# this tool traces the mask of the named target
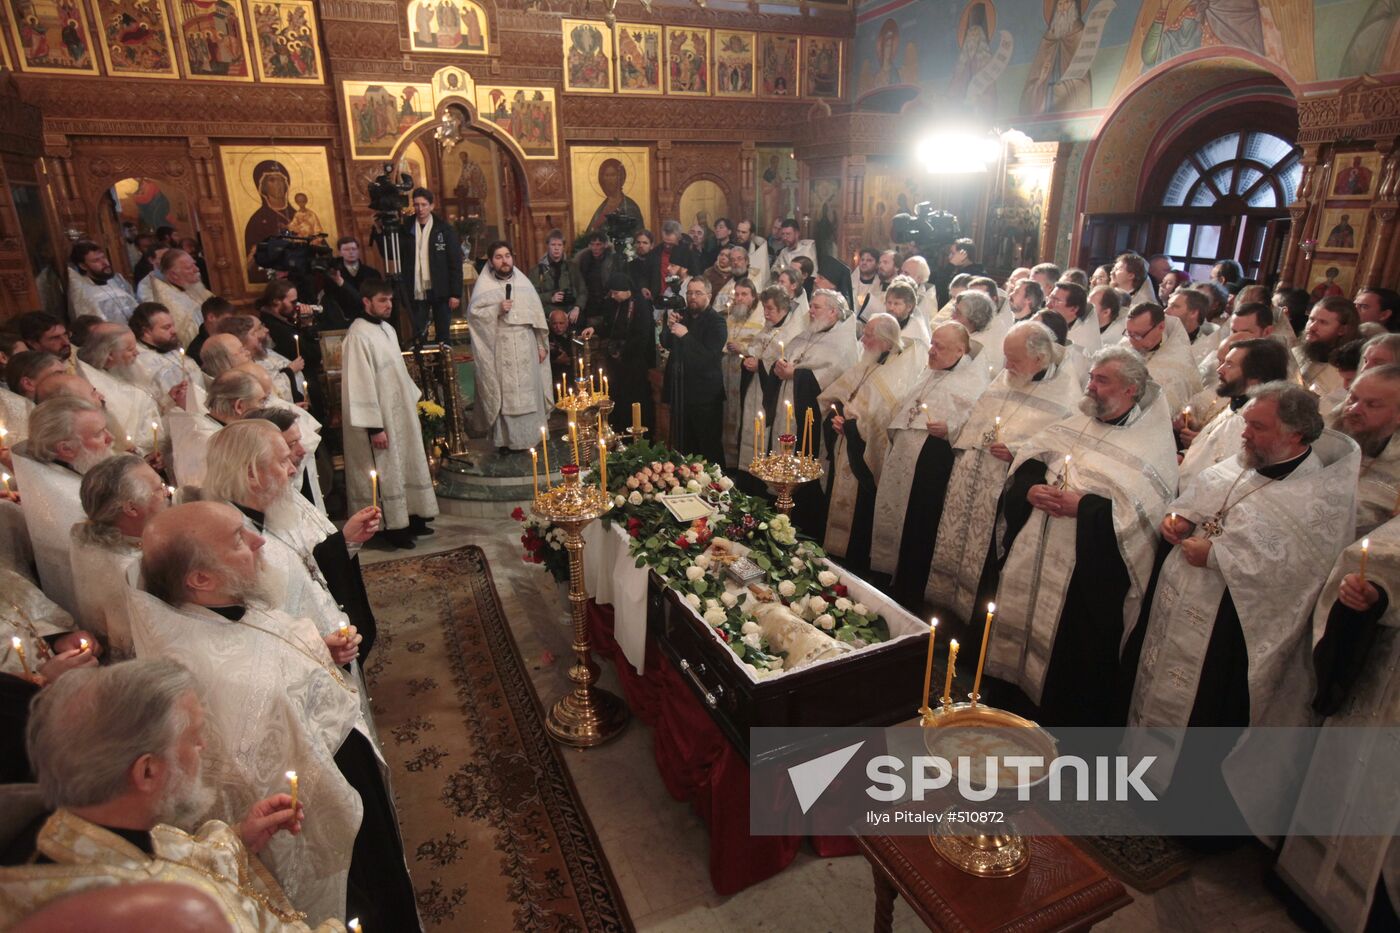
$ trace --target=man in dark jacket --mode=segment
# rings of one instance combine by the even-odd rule
[[[670,350],[665,376],[665,396],[670,406],[670,445],[681,452],[699,455],[714,463],[723,463],[722,414],[724,392],[721,359],[728,335],[724,319],[711,306],[711,286],[702,276],[695,276],[686,285],[686,309],[682,312],[669,311],[661,335],[661,344]]]
[[[653,425],[654,412],[649,374],[655,364],[656,346],[654,310],[651,302],[635,292],[635,285],[626,273],[613,270],[606,283],[609,311],[597,329],[608,374],[611,396],[614,402],[611,421],[614,430],[621,432],[631,425],[632,403],[640,403],[643,425]],[[588,327],[581,334],[587,340],[594,335],[594,327]]]
[[[587,299],[587,291],[576,263],[566,256],[564,234],[558,229],[553,229],[548,233],[546,254],[540,260],[529,276],[538,293],[548,319],[554,311],[560,310],[566,313],[570,325],[579,325],[580,309]]]
[[[448,341],[453,314],[459,307],[463,287],[461,246],[455,229],[433,211],[434,194],[421,186],[413,191],[411,200],[415,217],[406,224],[401,241],[402,274],[406,289],[411,298],[413,328],[416,341],[425,341],[430,319],[435,326],[435,338],[440,344]]]
[[[575,260],[587,295],[583,303],[582,322],[585,326],[599,327],[610,308],[607,284],[615,267],[614,253],[606,236],[596,231],[590,235],[587,247],[578,253]]]

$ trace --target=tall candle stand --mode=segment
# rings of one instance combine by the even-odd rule
[[[751,474],[774,488],[778,495],[776,507],[781,514],[789,514],[794,504],[792,496],[793,489],[798,485],[818,479],[824,474],[824,465],[813,457],[805,454],[795,454],[796,435],[790,433],[779,436],[779,452],[756,453],[748,469]]]
[[[580,466],[592,467],[596,453],[598,436],[596,422],[601,405],[606,402],[610,412],[613,402],[604,394],[594,391],[594,386],[586,376],[579,376],[574,381],[574,389],[556,401],[555,407],[565,413],[577,426]]]
[[[621,732],[630,715],[621,697],[595,686],[599,669],[591,657],[591,644],[587,624],[586,604],[588,597],[584,582],[582,531],[589,523],[612,509],[612,498],[597,486],[581,484],[580,466],[570,463],[562,468],[562,485],[547,488],[533,500],[532,514],[563,529],[570,570],[569,596],[573,626],[573,649],[577,658],[568,675],[575,687],[552,705],[546,717],[546,729],[558,742],[575,747],[591,747],[604,743]]]

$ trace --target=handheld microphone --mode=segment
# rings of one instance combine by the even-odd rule
[[[505,296],[505,300],[511,300],[512,294],[512,283],[507,283],[504,288]]]

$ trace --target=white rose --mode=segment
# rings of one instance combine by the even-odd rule
[[[756,622],[748,621],[743,623],[741,630],[742,634],[746,635],[750,634],[759,633],[760,629]]]
[[[641,493],[634,490],[628,497],[627,501],[633,505],[640,505],[643,501],[643,497]]]
[[[563,546],[556,540],[552,540],[550,543],[550,547],[555,550],[560,550]]]
[[[692,545],[698,541],[698,532],[692,529],[691,529],[684,532],[684,536]]]
[[[761,522],[758,527],[759,531],[764,531],[768,529],[768,524],[765,522]]]
[[[702,554],[695,559],[695,565],[703,568],[707,570],[712,566],[712,560],[708,554]]]
[[[691,492],[699,492],[701,488],[701,484],[693,479],[686,482],[686,489]]]
[[[693,582],[702,579],[705,575],[705,571],[697,566],[693,565],[686,568],[685,572],[687,579]]]
[[[806,568],[804,561],[799,558],[795,557],[790,560],[790,566],[795,573],[802,573]]]
[[[828,604],[822,597],[813,595],[808,600],[808,606],[812,612],[819,614],[824,612],[828,608]]]
[[[834,629],[834,618],[829,614],[824,613],[815,618],[815,624],[819,627],[828,631]]]
[[[695,475],[694,480],[701,485],[707,485],[712,481],[709,475],[703,471],[702,471]]]
[[[843,612],[850,610],[853,605],[850,600],[844,597],[838,597],[834,604],[836,609]]]
[[[715,610],[720,608],[720,604],[718,600],[714,598],[707,598],[705,602],[707,610]]]
[[[721,594],[720,599],[723,605],[727,607],[734,607],[737,603],[737,597],[733,594],[727,591]]]
[[[826,588],[834,585],[838,582],[838,578],[836,574],[828,570],[824,570],[819,573],[817,578],[819,583]]]
[[[721,490],[726,491],[730,490],[734,485],[731,479],[727,477],[721,477],[718,481]]]
[[[717,627],[725,623],[726,619],[726,613],[721,609],[710,609],[703,614],[703,618],[706,623],[712,626]]]
[[[742,640],[746,645],[755,650],[761,650],[761,635],[756,632],[743,635]]]
[[[623,496],[619,495],[614,497],[614,505],[620,508],[626,504],[626,500]]]
[[[779,583],[778,590],[781,596],[786,597],[791,597],[794,595],[796,587],[791,581],[784,580]]]
[[[701,606],[701,602],[700,597],[695,594],[691,593],[684,596],[684,601],[694,609],[699,610]]]
[[[854,612],[860,615],[867,615],[871,612],[862,602],[856,602],[853,607]]]

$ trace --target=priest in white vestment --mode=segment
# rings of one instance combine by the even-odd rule
[[[427,524],[439,511],[416,408],[422,392],[408,373],[394,328],[387,322],[393,311],[393,290],[383,283],[365,285],[361,313],[351,325],[343,344],[342,409],[347,494],[352,514],[374,504],[370,470],[377,470],[379,506],[387,540],[398,546],[412,546],[412,534],[425,532]],[[538,303],[538,296],[522,274],[525,285],[514,290]],[[478,391],[482,384],[481,356],[478,350]],[[548,362],[543,364],[544,380],[548,380]],[[479,334],[473,321],[474,342]]]
[[[1034,321],[1013,325],[1003,343],[1005,366],[981,396],[953,445],[956,451],[924,597],[960,619],[971,619],[975,604],[994,597],[995,580],[988,576],[987,591],[979,596],[985,569],[996,562],[993,548],[998,499],[1007,477],[1009,465],[1022,444],[1043,428],[1072,414],[1082,393],[1076,374],[1061,362],[1063,351],[1048,328]]]
[[[109,322],[125,325],[138,302],[132,287],[123,276],[115,272],[105,250],[92,241],[80,241],[72,247],[67,273],[69,320],[75,321],[80,317],[88,315],[98,316]]]
[[[1241,340],[1232,340],[1218,368],[1217,385],[1212,395],[1222,403],[1211,418],[1193,434],[1184,424],[1182,428],[1183,442],[1189,438],[1189,443],[1179,467],[1179,486],[1183,491],[1200,472],[1221,462],[1235,457],[1241,449],[1244,420],[1241,411],[1249,400],[1248,393],[1255,386],[1287,378],[1288,354],[1279,342],[1267,337]],[[1200,403],[1193,403],[1192,415],[1200,411]]]
[[[895,318],[900,327],[901,338],[907,339],[927,350],[931,340],[931,332],[928,320],[918,309],[917,285],[912,280],[902,275],[896,277],[885,290],[883,298],[884,312]],[[864,328],[874,315],[868,314],[857,322],[858,335],[863,336]]]
[[[879,274],[879,254],[877,250],[867,247],[860,251],[856,273],[852,280],[853,307],[858,323],[858,328],[862,328],[869,317],[884,310],[883,293],[889,282]]]
[[[1019,689],[1035,708],[1035,721],[1051,726],[1102,726],[1122,724],[1104,702],[1104,684],[1116,682],[1120,646],[1136,622],[1152,570],[1159,523],[1177,489],[1176,447],[1167,406],[1140,357],[1127,347],[1105,348],[1093,357],[1080,413],[1044,428],[1019,448],[1003,497],[1000,547],[1008,551],[996,597],[997,617],[986,655],[986,673]]]
[[[1400,850],[1395,846],[1394,827],[1400,824],[1400,800],[1394,792],[1394,771],[1378,764],[1394,756],[1384,745],[1389,730],[1400,718],[1400,636],[1400,519],[1392,519],[1368,533],[1366,575],[1360,575],[1363,541],[1354,541],[1337,559],[1312,614],[1311,647],[1318,683],[1312,709],[1326,718],[1275,870],[1332,930],[1360,933],[1367,928],[1374,897],[1388,897],[1393,906],[1400,898]]]
[[[1309,667],[1311,611],[1324,581],[1323,571],[1353,538],[1356,482],[1361,452],[1349,437],[1324,429],[1311,393],[1283,381],[1255,387],[1243,412],[1246,425],[1241,455],[1201,472],[1173,503],[1159,531],[1172,548],[1157,574],[1150,612],[1130,641],[1137,660],[1129,713],[1130,732],[1124,748],[1129,755],[1156,755],[1159,761],[1143,778],[1156,794],[1221,794],[1221,778],[1248,823],[1263,812],[1293,805],[1259,785],[1259,774],[1280,776],[1304,763],[1260,758],[1251,745],[1249,727],[1310,725]],[[1186,733],[1188,725],[1242,730],[1242,738],[1221,762],[1198,732]],[[1177,772],[1186,775],[1179,788],[1174,782]]]
[[[817,263],[816,245],[814,240],[801,238],[799,222],[790,218],[782,221],[780,234],[782,246],[773,260],[773,270],[778,271],[791,267],[795,258],[799,256],[806,256],[815,267]]]
[[[1067,324],[1067,338],[1070,344],[1077,349],[1087,371],[1087,363],[1103,346],[1096,310],[1089,300],[1085,289],[1073,282],[1063,281],[1055,283],[1046,298],[1046,308],[1061,316]]]
[[[182,347],[188,347],[195,338],[203,321],[202,306],[204,301],[212,297],[212,293],[203,285],[198,268],[192,257],[183,250],[171,249],[160,258],[160,270],[165,278],[152,281],[152,300],[161,304],[171,313]]]
[[[764,291],[771,283],[771,263],[766,238],[753,236],[753,224],[751,220],[739,220],[735,230],[735,243],[748,249],[748,259],[749,277],[758,292]]]
[[[822,547],[858,574],[868,567],[875,497],[881,461],[868,455],[868,438],[883,435],[896,414],[897,407],[927,365],[927,348],[899,334],[899,323],[891,314],[872,316],[861,337],[863,351],[860,361],[818,395],[818,419],[829,447],[828,516]],[[800,422],[793,422],[794,433],[800,429]]]
[[[744,369],[744,361],[750,352],[750,346],[763,329],[765,312],[751,281],[744,278],[739,285],[729,281],[724,287],[729,289],[727,306],[724,311],[727,333],[727,339],[721,364],[725,394],[723,409],[725,467],[732,470],[746,465],[739,459],[742,406],[741,393]],[[737,255],[743,250],[736,247],[732,252]],[[722,306],[717,300],[714,305],[717,310]]]
[[[1146,259],[1134,252],[1126,252],[1117,257],[1110,273],[1112,284],[1130,297],[1125,305],[1129,308],[1143,302],[1158,304],[1158,299],[1153,281],[1149,275]]]
[[[80,673],[43,692],[31,714],[29,742],[44,802],[55,809],[37,834],[32,863],[0,870],[0,923],[8,927],[28,916],[27,929],[111,929],[106,920],[131,930],[215,929],[252,933],[309,933],[310,929],[258,859],[268,842],[299,829],[305,813],[282,788],[255,803],[234,820],[199,822],[213,794],[206,779],[204,738],[206,721],[201,685],[190,671],[168,660],[137,661]],[[339,917],[317,925],[317,933],[343,931]],[[105,779],[74,780],[77,774],[106,775]]]
[[[135,366],[137,348],[135,336],[128,328],[111,323],[92,328],[84,345],[79,351],[76,372],[90,383],[101,395],[108,411],[112,416],[121,437],[128,438],[142,450],[153,450],[152,425],[162,422],[161,412],[154,398],[140,385],[141,377]]]
[[[1183,328],[1177,319],[1167,316],[1162,308],[1154,304],[1139,304],[1130,308],[1122,344],[1130,347],[1144,357],[1153,380],[1162,388],[1168,405],[1173,413],[1179,413],[1201,388],[1200,377]]]
[[[551,372],[548,361],[548,327],[539,298],[526,275],[514,267],[512,249],[499,241],[490,254],[489,269],[475,283],[467,311],[471,327],[473,354],[476,362],[477,412],[489,429],[492,445],[516,452],[537,446],[552,406]]]
[[[206,410],[205,383],[197,358],[185,352],[171,314],[164,306],[154,303],[143,303],[133,312],[130,324],[139,344],[135,366],[140,375],[140,382],[157,401],[163,413],[176,408],[199,414]]]
[[[905,259],[899,270],[900,274],[913,279],[917,297],[916,308],[931,326],[940,313],[938,292],[934,283],[930,281],[931,271],[928,261],[922,255],[913,255]],[[893,255],[888,264],[893,265]],[[882,254],[881,263],[885,262]]]
[[[774,373],[776,365],[796,339],[811,323],[809,317],[796,309],[788,292],[774,284],[762,292],[759,301],[762,311],[762,328],[751,336],[740,362],[740,382],[741,411],[737,426],[737,466],[742,475],[747,476],[755,454],[755,437],[753,427],[759,415],[763,414],[763,429],[758,442],[766,449],[772,449],[779,397],[785,382]],[[776,433],[783,432],[780,424]]]
[[[967,329],[957,322],[947,322],[935,328],[925,370],[898,406],[885,432],[869,439],[866,460],[878,465],[879,477],[874,508],[874,528],[870,552],[871,570],[893,580],[890,591],[897,601],[914,611],[921,606],[938,523],[953,461],[952,438],[956,437],[989,381],[985,368],[974,357]]]
[[[142,533],[149,520],[169,506],[169,494],[161,479],[139,456],[124,453],[100,462],[85,474],[79,492],[86,519],[72,526],[70,561],[77,586],[78,620],[82,626],[100,635],[115,660],[123,660],[134,656],[127,600],[113,596],[122,592],[129,568],[140,559]]]
[[[1400,365],[1390,364],[1365,369],[1354,379],[1336,422],[1336,428],[1357,441],[1362,453],[1357,500],[1356,534],[1361,537],[1387,521],[1400,510]]]
[[[207,397],[208,409],[204,415],[172,409],[167,418],[170,435],[174,476],[179,486],[197,486],[202,483],[207,463],[207,451],[210,440],[224,425],[238,421],[251,412],[269,405],[269,393],[254,375],[234,369],[221,375],[210,386]]]
[[[49,598],[28,578],[10,569],[0,568],[0,592],[6,597],[0,600],[0,671],[18,678],[40,677],[44,683],[52,683],[65,672],[80,667],[95,666],[100,652],[81,648],[81,639],[93,642],[94,635],[76,628],[73,617]],[[24,657],[14,647],[14,638],[20,639]]]
[[[1180,322],[1187,336],[1192,356],[1199,370],[1204,364],[1215,365],[1215,352],[1226,332],[1224,328],[1207,320],[1210,306],[1209,297],[1190,288],[1173,293],[1165,308],[1166,313]]]
[[[262,607],[262,542],[231,505],[199,501],[166,510],[147,526],[138,587],[135,572],[129,582],[134,636],[138,657],[167,657],[188,667],[202,687],[207,708],[205,752],[216,791],[213,818],[234,819],[260,798],[287,788],[286,771],[297,771],[299,795],[310,818],[298,836],[278,836],[261,855],[292,903],[313,922],[355,914],[368,929],[417,930],[419,925],[380,754],[363,713],[360,690],[340,666],[355,659],[353,644],[330,649],[312,621]]]
[[[70,556],[70,533],[73,525],[84,519],[80,499],[80,480],[86,471],[111,455],[113,440],[104,411],[88,402],[61,396],[38,405],[30,417],[30,436],[14,454],[15,477],[23,496],[23,507],[43,591],[73,616],[79,613]]]

